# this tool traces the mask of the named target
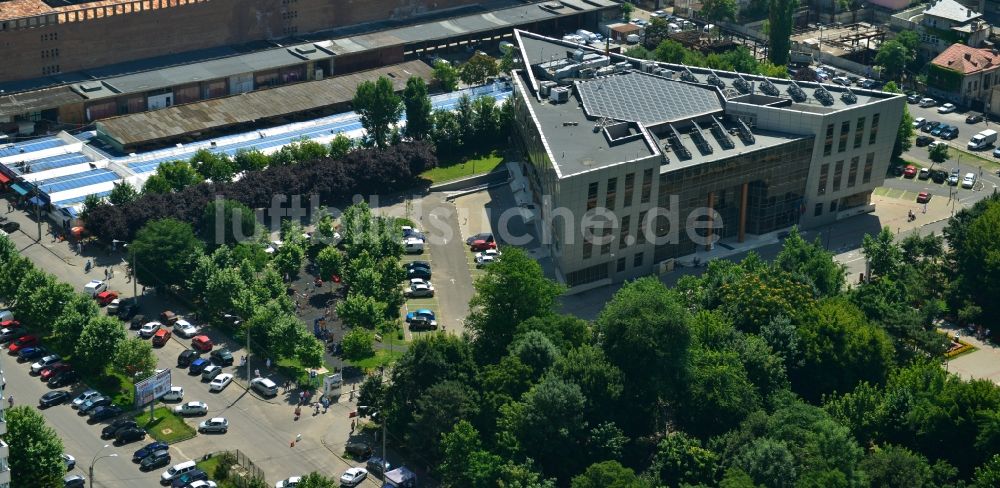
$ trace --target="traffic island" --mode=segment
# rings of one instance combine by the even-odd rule
[[[160,407],[155,409],[153,413],[154,417],[150,424],[150,415],[147,410],[142,413],[135,416],[136,422],[147,431],[147,432],[153,439],[170,444],[174,444],[195,437],[197,434],[194,428],[189,425],[180,417],[174,413],[167,407]]]

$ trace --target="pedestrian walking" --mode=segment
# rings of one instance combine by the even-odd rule
[[[12,408],[14,404],[14,396],[11,394],[8,398],[9,407],[11,407]]]
[[[266,366],[269,370],[271,367],[271,359],[269,358],[267,358],[266,362]]]
[[[11,213],[13,208],[12,207],[12,206],[8,201],[7,206],[7,213]]]
[[[353,434],[355,430],[356,424],[356,419],[352,419],[351,426],[351,434]]]

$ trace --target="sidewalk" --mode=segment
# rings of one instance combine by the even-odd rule
[[[961,340],[975,346],[976,350],[945,362],[946,370],[959,376],[964,379],[979,379],[988,380],[1000,385],[1000,349],[991,343],[982,341],[958,328],[952,327],[942,327],[938,330],[945,331],[949,337],[954,337],[955,332],[961,332]]]

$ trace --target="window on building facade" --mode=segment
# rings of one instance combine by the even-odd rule
[[[864,168],[862,182],[862,184],[866,184],[870,182],[873,169],[874,153],[869,153],[866,158],[866,162]]]
[[[587,211],[594,209],[597,204],[598,182],[594,182],[590,184],[588,189],[587,206]]]
[[[593,245],[591,241],[591,237],[585,235],[583,239],[582,258],[585,259],[589,259],[592,254],[592,249]]]
[[[833,191],[835,192],[840,190],[841,184],[841,179],[843,170],[843,166],[844,160],[836,161],[833,179]]]
[[[869,141],[869,145],[873,144],[876,142],[880,117],[880,114],[874,114],[872,120],[872,125],[870,130]]]
[[[644,204],[650,202],[651,196],[651,191],[653,171],[652,169],[646,169],[644,172],[641,193],[641,199],[640,203]]]
[[[646,244],[646,223],[647,211],[641,211],[638,216],[637,229],[636,244]]]
[[[843,152],[847,149],[847,145],[850,129],[850,121],[844,121],[841,126],[839,139],[838,146],[838,153]]]
[[[635,175],[634,173],[628,173],[625,178],[624,199],[623,207],[627,208],[632,205],[632,201],[634,189]]]
[[[856,149],[861,147],[862,143],[865,124],[865,117],[858,118],[855,130],[855,134],[853,147]]]
[[[814,216],[818,216],[817,217],[821,215],[823,211],[823,205],[822,203],[819,203],[815,204],[814,212]]]
[[[644,253],[638,253],[634,256],[633,261],[633,267],[640,267],[643,265]]]
[[[619,249],[622,249],[628,246],[630,243],[628,242],[630,233],[630,215],[622,216],[619,237]]]
[[[827,156],[831,155],[832,151],[834,124],[828,124],[826,130],[826,134],[824,144],[824,148],[823,155]]]
[[[610,178],[607,185],[606,200],[605,207],[609,210],[614,210],[615,206],[617,185],[617,178]]]
[[[616,265],[617,272],[624,272],[626,267],[626,258],[622,257],[617,260],[617,267]]]
[[[831,213],[836,212],[837,208],[837,200],[834,200],[830,202],[829,208],[830,208],[829,212]]]
[[[856,179],[859,165],[859,158],[860,157],[856,156],[851,159],[851,163],[849,169],[848,179],[847,183],[847,187],[850,188],[854,187],[856,183]]]
[[[611,226],[607,226],[602,228],[601,235],[601,241],[603,244],[601,245],[600,254],[603,255],[609,254],[611,249],[611,243],[612,239],[610,238],[612,230]]]
[[[824,195],[827,187],[829,168],[829,163],[824,163],[821,167],[820,175],[817,187],[817,195]]]

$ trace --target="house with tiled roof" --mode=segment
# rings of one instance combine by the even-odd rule
[[[992,28],[980,12],[955,0],[936,0],[924,5],[905,10],[894,14],[890,22],[891,28],[897,32],[906,30],[916,32],[921,39],[920,54],[924,59],[930,59],[940,54],[953,44],[960,43],[974,47],[984,47],[988,41]]]
[[[945,99],[966,106],[979,107],[988,103],[994,87],[1000,80],[1000,52],[994,49],[968,47],[962,44],[954,44],[933,59],[928,69],[928,93],[939,99]]]

